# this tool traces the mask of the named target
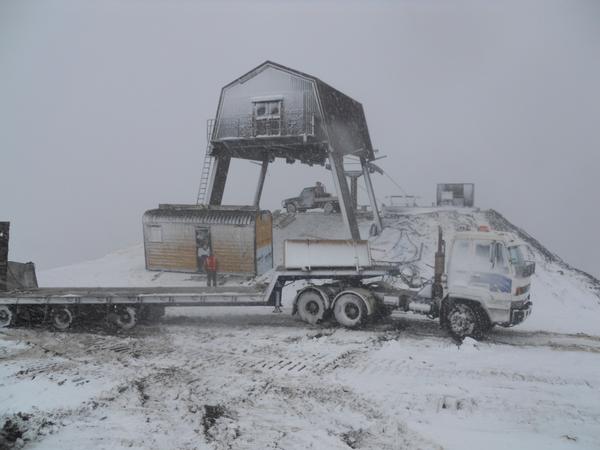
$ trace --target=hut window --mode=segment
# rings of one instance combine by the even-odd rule
[[[149,242],[154,243],[162,243],[162,227],[159,225],[152,225],[154,226],[149,226],[149,234],[148,238]]]
[[[254,136],[277,136],[281,135],[281,120],[282,100],[271,100],[269,101],[258,101],[254,102]]]

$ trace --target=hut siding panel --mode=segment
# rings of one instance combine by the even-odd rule
[[[225,89],[218,117],[216,137],[219,139],[252,135],[253,99],[275,95],[283,96],[283,114],[282,135],[300,135],[308,131],[312,115],[315,115],[315,121],[320,124],[320,115],[315,95],[315,90],[313,82],[272,67],[268,67],[255,76]]]
[[[213,225],[211,228],[211,238],[213,251],[218,260],[218,271],[228,273],[255,273],[254,260],[254,231],[252,226]]]

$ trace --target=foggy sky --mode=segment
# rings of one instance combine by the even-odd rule
[[[475,182],[477,206],[497,209],[571,264],[600,277],[599,239],[600,221],[600,1],[483,2],[410,1],[404,2],[273,2],[112,1],[94,2],[60,1],[0,1],[0,220],[11,220],[11,260],[35,261],[41,269],[101,256],[142,240],[141,214],[161,202],[194,203],[206,144],[206,120],[214,116],[221,87],[268,59],[317,76],[363,104],[374,146],[388,157],[379,162],[409,193],[419,195],[421,204],[432,204],[437,182]],[[275,209],[282,198],[296,195],[302,187],[320,179],[333,191],[331,176],[325,169],[278,163],[270,167],[261,206]],[[247,162],[235,161],[224,200],[226,204],[251,203],[259,168]],[[378,175],[373,179],[378,199],[400,192],[390,181]]]

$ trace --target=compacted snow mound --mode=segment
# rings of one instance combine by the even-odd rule
[[[414,278],[429,279],[433,274],[433,260],[437,245],[438,226],[442,227],[445,241],[450,242],[455,232],[468,229],[475,230],[481,225],[487,225],[494,230],[513,232],[529,245],[531,252],[530,256],[536,263],[536,272],[532,279],[531,296],[534,305],[533,314],[517,329],[538,330],[566,333],[581,333],[600,335],[600,281],[590,275],[570,266],[532,237],[495,211],[463,208],[438,210],[415,208],[405,214],[387,222],[387,227],[381,235],[371,240],[371,245],[374,258],[383,261],[409,262],[406,266],[410,275]],[[421,251],[421,259],[415,262],[413,256]]]

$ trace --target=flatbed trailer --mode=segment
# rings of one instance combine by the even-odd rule
[[[63,287],[26,289],[0,292],[0,327],[14,325],[18,318],[24,318],[30,322],[33,315],[43,322],[50,322],[59,330],[67,329],[77,317],[90,315],[99,319],[104,318],[124,329],[131,329],[140,320],[151,320],[160,317],[164,312],[164,307],[199,306],[272,306],[278,310],[281,305],[281,294],[285,285],[295,281],[328,280],[346,285],[359,285],[364,279],[384,276],[390,273],[390,267],[370,267],[363,268],[300,270],[288,270],[281,268],[274,273],[269,284],[209,287],[198,286],[184,287]]]

